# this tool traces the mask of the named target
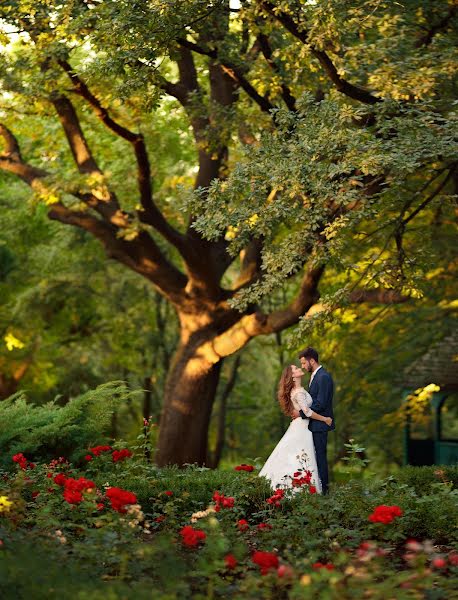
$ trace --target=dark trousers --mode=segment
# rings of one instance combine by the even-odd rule
[[[328,489],[328,478],[327,449],[327,438],[328,432],[312,432],[314,443],[315,448],[318,471],[322,486],[322,493],[327,495]]]

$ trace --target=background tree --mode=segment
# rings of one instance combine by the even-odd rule
[[[73,2],[63,5],[45,0],[37,3],[11,2],[1,6],[6,47],[1,75],[8,105],[0,132],[5,143],[0,168],[30,185],[38,203],[46,204],[49,218],[84,229],[100,241],[109,256],[145,278],[174,306],[180,325],[180,339],[166,379],[157,463],[205,462],[207,455],[207,432],[222,361],[259,335],[277,333],[299,322],[296,342],[347,302],[391,303],[422,292],[422,276],[431,263],[433,237],[415,224],[441,207],[436,233],[451,228],[449,198],[458,175],[453,108],[456,10],[453,4],[323,1],[318,3],[246,1],[235,7],[224,1],[179,4],[118,2]],[[173,98],[183,156],[194,155],[195,169],[167,163],[166,146],[155,118]],[[265,301],[291,277],[296,277],[284,306]],[[102,154],[108,134],[116,136],[120,158]],[[48,121],[47,130],[26,135],[36,114]],[[19,38],[11,44],[6,42],[13,31]],[[119,170],[113,178],[112,161]]]

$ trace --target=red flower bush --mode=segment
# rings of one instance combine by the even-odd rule
[[[243,519],[241,519],[237,522],[237,526],[240,532],[241,531],[245,531],[249,528],[249,524],[247,520]]]
[[[63,483],[57,483],[64,486],[64,491],[63,496],[66,502],[73,504],[79,504],[83,499],[83,492],[96,488],[95,484],[94,482],[83,477],[76,479],[70,477],[66,477],[61,473],[54,478],[55,483],[57,479]]]
[[[106,497],[109,498],[111,504],[111,508],[116,511],[123,514],[127,512],[126,506],[128,505],[137,504],[137,498],[135,494],[117,487],[109,487],[106,492]]]
[[[248,465],[243,463],[242,464],[235,467],[233,468],[237,471],[242,471],[251,472],[255,469],[254,468],[252,465]]]
[[[13,462],[17,463],[22,470],[26,470],[29,465],[31,468],[35,468],[34,467],[33,463],[29,463],[23,453],[18,453],[12,457]]]
[[[205,541],[206,535],[204,531],[197,529],[195,529],[191,526],[185,526],[180,530],[180,534],[182,538],[182,542],[185,546],[190,547],[196,547],[199,543]]]
[[[432,559],[431,564],[432,566],[437,569],[445,569],[447,566],[447,561],[443,558],[439,557]]]
[[[284,496],[285,492],[284,490],[279,488],[275,492],[271,497],[266,500],[267,503],[272,504],[275,506],[280,506],[280,502],[281,500]]]
[[[237,565],[237,561],[235,557],[231,554],[229,554],[225,556],[224,560],[227,568],[230,569],[234,569]]]
[[[55,475],[53,479],[54,483],[60,486],[64,486],[65,482],[67,478],[64,473],[57,473],[59,474]]]
[[[124,460],[124,459],[132,457],[132,453],[130,450],[126,449],[122,449],[120,450],[114,450],[112,454],[113,462],[118,462]]]
[[[69,489],[65,489],[63,495],[64,498],[67,503],[72,504],[78,504],[82,502],[83,498],[83,496],[81,492],[74,490]]]
[[[224,494],[221,494],[217,491],[215,491],[212,498],[215,502],[216,503],[215,510],[217,512],[221,511],[221,507],[224,508],[233,508],[234,506],[235,499],[232,497],[225,497]]]
[[[330,571],[333,570],[334,570],[334,565],[331,563],[325,563],[317,562],[312,565],[312,567],[316,570],[325,569]]]
[[[279,565],[279,561],[277,555],[271,552],[255,551],[252,556],[252,561],[259,566],[262,575],[266,575],[269,571],[273,569],[277,569]]]
[[[370,522],[376,523],[380,523],[387,524],[391,523],[394,519],[403,515],[403,512],[399,506],[392,506],[380,505],[375,508],[373,512],[368,518]]]
[[[98,456],[102,454],[104,452],[108,452],[112,450],[112,447],[108,445],[101,445],[91,448],[89,448],[89,450],[94,456]]]
[[[310,471],[306,471],[303,473],[300,471],[293,473],[292,486],[295,487],[301,487],[304,485],[309,485],[311,482],[312,474]]]

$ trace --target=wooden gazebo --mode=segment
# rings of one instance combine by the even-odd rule
[[[418,389],[433,383],[440,387],[439,391],[433,392],[430,404],[431,415],[427,425],[420,427],[409,422],[405,425],[404,448],[404,464],[416,465],[451,464],[458,464],[458,331],[454,331],[432,347],[420,358],[408,367],[404,372],[403,377],[404,399]]]

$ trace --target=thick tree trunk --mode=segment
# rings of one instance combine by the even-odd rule
[[[207,459],[207,447],[209,423],[216,391],[219,379],[222,360],[215,365],[199,353],[199,344],[196,339],[195,333],[187,343],[181,343],[175,354],[169,371],[165,388],[163,410],[161,419],[156,462],[159,466],[174,464],[197,463],[204,466]]]

